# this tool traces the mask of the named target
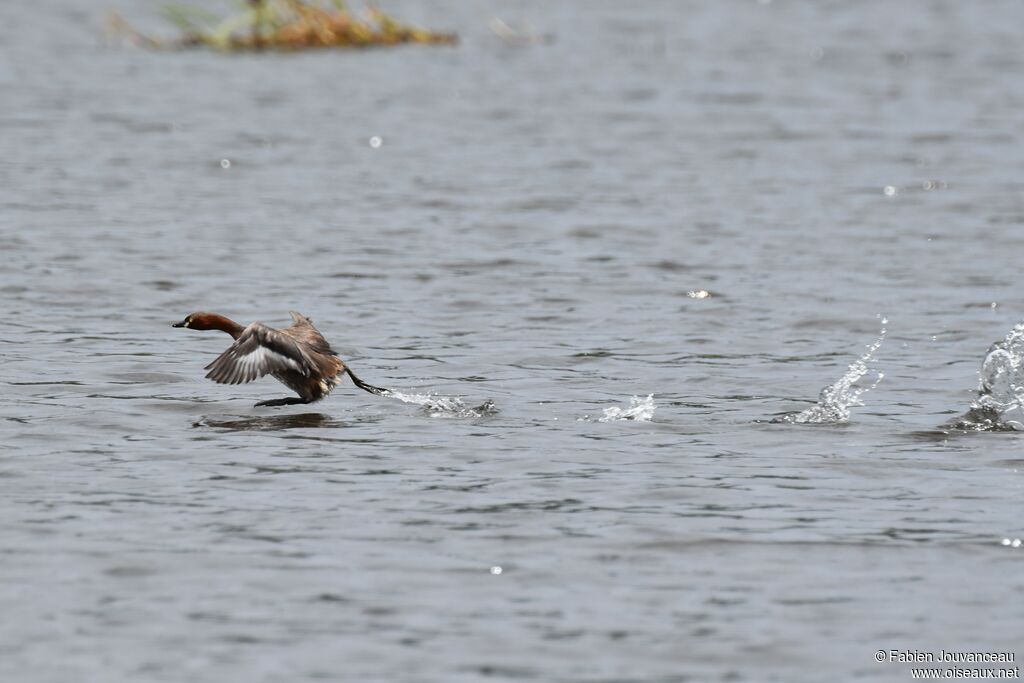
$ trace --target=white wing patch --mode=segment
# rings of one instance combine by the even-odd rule
[[[266,374],[284,369],[289,369],[298,371],[305,375],[307,371],[300,364],[293,359],[263,346],[258,346],[251,352],[243,356],[235,356],[235,363],[243,378],[239,383],[251,381]]]
[[[295,371],[304,376],[309,376],[309,367],[295,358],[263,345],[256,334],[249,335],[243,334],[239,340],[207,367],[210,371],[206,377],[221,384],[239,384],[249,382],[268,374],[285,371]],[[246,353],[241,353],[247,346],[250,350]]]

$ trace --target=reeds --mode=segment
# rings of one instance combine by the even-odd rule
[[[350,11],[342,0],[319,2],[315,0],[246,0],[244,11],[221,20],[205,11],[181,6],[171,6],[164,10],[165,17],[179,28],[181,35],[178,39],[163,40],[139,33],[116,14],[110,16],[110,28],[113,33],[127,37],[140,46],[155,49],[177,49],[195,47],[206,47],[224,51],[255,51],[266,50],[293,51],[322,48],[361,48],[407,44],[455,44],[458,36],[451,33],[440,33],[405,25],[375,7],[368,7],[359,15]]]

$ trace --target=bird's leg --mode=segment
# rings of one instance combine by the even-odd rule
[[[256,403],[253,407],[268,406],[278,406],[309,403],[312,402],[304,398],[290,397],[285,398],[263,401]]]

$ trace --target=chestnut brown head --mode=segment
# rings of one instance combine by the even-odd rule
[[[172,324],[172,327],[180,328],[182,327],[199,330],[220,329],[213,326],[215,316],[219,318],[220,316],[204,312],[196,312],[189,315],[182,321]]]
[[[227,333],[236,339],[241,335],[245,328],[241,325],[219,314],[207,312],[197,312],[189,315],[182,321],[171,325],[174,327],[184,327],[197,330],[219,330]]]

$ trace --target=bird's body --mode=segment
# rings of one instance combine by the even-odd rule
[[[300,396],[260,402],[255,405],[273,406],[315,402],[327,396],[343,380],[343,374],[348,374],[357,387],[379,395],[386,394],[387,390],[365,384],[341,361],[325,339],[308,318],[292,310],[293,325],[287,328],[275,329],[259,323],[243,326],[219,314],[202,312],[192,314],[172,326],[203,330],[215,329],[228,333],[235,341],[231,346],[207,366],[207,378],[222,384],[242,384],[269,374]]]

